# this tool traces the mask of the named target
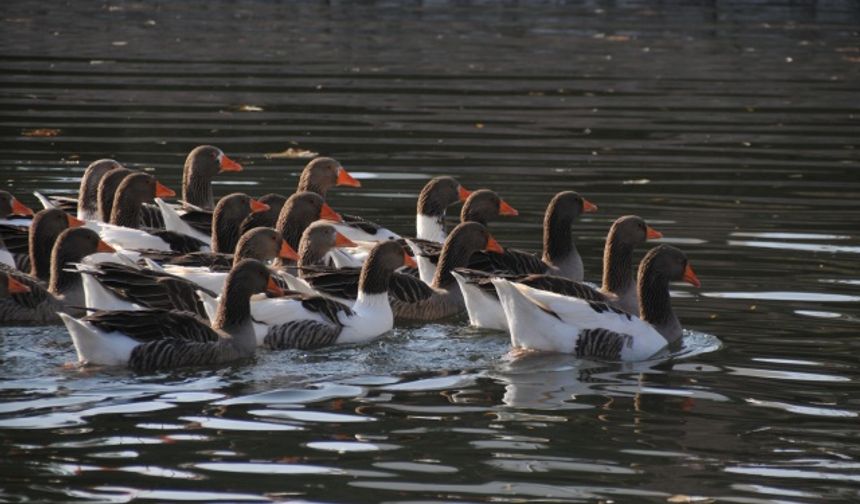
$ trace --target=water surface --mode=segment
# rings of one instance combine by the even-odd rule
[[[623,365],[582,361],[559,355],[512,357],[503,334],[471,330],[461,322],[404,327],[371,344],[312,352],[266,353],[230,368],[139,376],[123,370],[75,368],[72,344],[62,328],[0,328],[0,501],[59,501],[568,502],[683,502],[686,497],[741,503],[853,502],[860,499],[860,432],[858,425],[860,158],[857,153],[860,110],[860,9],[855,2],[487,2],[131,2],[48,4],[6,0],[0,11],[0,181],[32,205],[31,190],[70,195],[89,160],[112,156],[178,189],[183,158],[197,144],[213,143],[244,164],[247,171],[217,178],[216,192],[290,193],[306,160],[271,156],[292,147],[335,157],[362,181],[363,188],[334,190],[329,200],[337,210],[362,214],[405,234],[413,232],[415,199],[426,178],[454,174],[467,188],[492,187],[521,212],[519,217],[492,224],[492,233],[506,246],[539,247],[541,214],[553,192],[573,188],[601,207],[576,225],[575,236],[590,280],[599,280],[602,240],[611,221],[621,214],[637,213],[688,254],[704,287],[674,286],[676,311],[689,330],[684,353],[674,360]]]

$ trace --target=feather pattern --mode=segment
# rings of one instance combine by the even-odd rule
[[[341,331],[341,326],[322,323],[312,320],[304,319],[270,327],[264,339],[264,345],[269,348],[278,350],[292,348],[310,350],[332,345],[336,342]]]

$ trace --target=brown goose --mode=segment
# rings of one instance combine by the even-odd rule
[[[679,320],[672,310],[668,282],[683,280],[699,288],[700,284],[685,254],[675,247],[661,245],[649,251],[640,264],[637,284],[641,304],[639,318],[605,303],[567,296],[536,289],[500,278],[494,280],[510,328],[512,345],[519,348],[575,354],[579,357],[594,358],[616,361],[638,361],[653,358],[670,346],[679,342],[683,334]]]
[[[239,262],[230,272],[215,319],[211,327],[204,320],[187,313],[167,310],[123,311],[98,312],[78,320],[66,315],[61,316],[71,336],[81,363],[114,366],[126,366],[142,372],[191,366],[207,366],[220,365],[252,357],[257,346],[251,318],[250,299],[252,295],[267,291],[279,296],[284,293],[273,281],[266,266],[254,259],[246,259]]]
[[[209,244],[189,236],[170,231],[147,229],[142,229],[142,212],[143,204],[152,202],[157,197],[168,197],[173,195],[173,191],[163,186],[149,174],[140,172],[133,172],[123,179],[116,190],[109,224],[90,222],[91,226],[97,229],[103,240],[115,247],[128,250],[173,250],[183,252],[190,252],[209,249]],[[104,186],[120,168],[110,172],[104,177],[100,186],[100,198],[108,189]]]
[[[481,189],[471,193],[464,204],[460,214],[461,222],[477,222],[485,226],[490,222],[496,220],[500,216],[517,216],[518,212],[493,191],[485,189]],[[431,283],[435,273],[442,247],[442,243],[433,242],[428,240],[414,239],[405,239],[415,254],[420,278],[427,283]]]
[[[20,271],[29,271],[30,275],[37,278],[47,284],[50,276],[50,259],[53,245],[61,232],[70,227],[79,227],[85,223],[58,209],[52,209],[41,210],[33,218],[30,226],[0,226],[0,240],[11,245],[10,250],[14,256],[15,266]]]
[[[257,340],[274,349],[296,348],[309,349],[336,344],[363,343],[376,338],[392,329],[394,319],[388,293],[395,270],[412,261],[399,243],[391,241],[377,243],[371,250],[358,275],[356,299],[350,306],[320,297],[292,296],[288,298],[266,299],[252,303],[251,309],[256,322],[261,325]]]
[[[95,232],[87,228],[80,227],[65,230],[57,237],[51,256],[51,268],[47,290],[37,278],[21,273],[6,272],[30,288],[30,292],[15,295],[10,298],[0,301],[0,325],[45,325],[59,323],[58,312],[78,314],[82,312],[77,307],[84,306],[84,297],[80,274],[75,270],[73,265],[80,262],[86,256],[99,252],[114,252],[113,248],[101,241]]]
[[[31,218],[25,219],[15,218],[15,216],[33,216],[32,210],[24,205],[7,191],[0,190],[0,265],[4,265],[21,270],[28,269],[26,264],[27,254],[27,241],[28,227],[32,222]]]
[[[120,163],[112,159],[100,159],[90,163],[85,170],[81,180],[79,192],[77,197],[53,196],[47,198],[37,193],[36,194],[46,208],[57,208],[71,214],[76,214],[78,219],[85,220],[99,220],[99,208],[97,202],[98,187],[101,179],[107,172],[117,168],[123,168]]]
[[[195,148],[188,154],[184,164],[182,182],[182,198],[185,203],[206,210],[212,210],[214,206],[214,199],[211,182],[215,175],[225,172],[238,172],[243,170],[242,166],[231,159],[218,148],[210,145],[203,145]]]
[[[503,250],[482,224],[475,223],[462,223],[453,230],[446,240],[434,281],[430,286],[411,275],[395,273],[391,278],[388,295],[396,318],[404,320],[435,320],[458,314],[464,310],[463,299],[451,273],[454,269],[465,265],[473,253],[483,250],[495,252],[499,252]],[[357,295],[358,270],[353,267],[338,270],[303,272],[301,279],[320,294],[346,301],[355,299]]]
[[[84,268],[84,287],[87,307],[108,310],[172,309],[194,312],[202,317],[206,315],[205,309],[197,295],[197,291],[204,291],[213,297],[222,291],[227,275],[223,268],[214,271],[210,268],[169,265],[161,267],[154,265],[150,268],[140,268],[108,262]],[[224,257],[224,262],[229,261],[226,272],[246,258],[267,261],[277,258],[296,260],[297,254],[281,239],[280,234],[270,228],[257,228],[243,236],[234,255],[196,253],[184,257]]]
[[[97,205],[97,220],[102,222],[109,223],[112,213],[114,201],[117,190],[126,177],[136,172],[132,170],[124,167],[117,167],[103,175],[98,182],[96,195]]]
[[[153,252],[144,254],[144,256],[158,263],[163,263],[166,271],[182,276],[180,268],[204,268],[214,272],[229,272],[233,265],[241,259],[250,258],[266,263],[276,258],[294,261],[298,260],[299,256],[281,237],[280,233],[269,227],[258,227],[246,231],[239,240],[233,254],[197,252],[182,254],[171,252]]]
[[[636,246],[644,243],[648,239],[661,238],[662,234],[650,227],[639,216],[623,216],[615,221],[610,229],[604,250],[603,285],[599,291],[589,286],[567,278],[542,274],[500,274],[469,269],[458,269],[454,274],[457,279],[464,297],[472,326],[490,329],[507,330],[507,322],[495,288],[491,281],[494,277],[499,276],[537,289],[546,290],[560,294],[611,303],[615,307],[631,313],[638,313],[638,304],[633,276],[633,251]]]
[[[196,212],[190,212],[181,217],[168,205],[159,199],[157,203],[161,209],[168,229],[193,237],[205,243],[211,243],[212,252],[232,254],[240,235],[240,227],[243,221],[253,213],[269,211],[269,206],[243,193],[232,193],[220,199],[211,213],[209,226],[210,232],[204,233],[187,225],[182,218]]]
[[[316,193],[305,191],[296,193],[289,197],[280,212],[275,228],[281,233],[285,240],[294,249],[298,250],[302,235],[307,227],[314,221],[321,219],[337,222],[341,220],[340,215],[324,202],[323,198]]]
[[[6,299],[15,294],[24,294],[30,292],[30,287],[15,279],[14,276],[8,274],[0,270],[0,299]]]
[[[545,273],[581,281],[583,277],[583,263],[572,239],[571,226],[581,213],[589,213],[597,210],[597,206],[588,201],[572,190],[557,193],[550,202],[545,213],[543,229],[543,256],[528,252],[508,248],[503,254],[480,254],[470,262],[470,268],[491,271],[520,274],[537,273]]]
[[[279,194],[271,193],[263,196],[258,199],[259,202],[268,205],[269,209],[265,211],[255,212],[245,218],[240,227],[240,233],[243,234],[254,228],[261,227],[275,227],[280,213],[287,199],[286,197]]]
[[[418,199],[416,217],[416,238],[433,242],[443,243],[447,235],[444,221],[447,208],[457,202],[465,202],[472,193],[467,190],[453,178],[448,176],[440,176],[432,179],[423,187]]]
[[[319,157],[308,162],[301,175],[297,187],[297,192],[305,191],[314,192],[326,199],[328,190],[336,186],[362,187],[360,182],[352,177],[339,162],[331,158]],[[398,239],[399,235],[375,223],[368,221],[361,217],[353,215],[341,214],[341,220],[335,226],[340,233],[355,241],[373,242],[391,239]]]
[[[305,167],[300,176],[296,191],[299,192],[306,191],[313,192],[322,196],[325,200],[327,191],[333,187],[338,186],[361,187],[361,183],[350,175],[339,162],[331,158],[325,157],[317,157],[309,162]]]

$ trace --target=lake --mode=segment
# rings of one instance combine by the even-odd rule
[[[36,208],[32,191],[74,195],[83,169],[91,160],[111,156],[132,167],[154,171],[160,181],[178,190],[183,159],[198,144],[215,144],[246,169],[216,178],[215,194],[292,192],[306,159],[278,155],[291,148],[336,157],[363,185],[337,189],[327,198],[336,210],[363,215],[403,234],[414,233],[415,197],[428,178],[453,175],[467,188],[492,188],[521,213],[489,226],[502,245],[538,249],[543,209],[555,191],[575,189],[601,208],[578,221],[573,233],[590,281],[599,281],[604,236],[612,220],[623,214],[639,214],[689,256],[703,287],[673,286],[675,309],[688,331],[683,352],[670,361],[622,364],[581,361],[566,355],[510,355],[507,334],[468,328],[465,320],[401,327],[372,344],[315,351],[260,352],[254,363],[143,376],[117,369],[79,368],[65,328],[0,328],[0,500],[7,502],[250,501],[353,502],[692,502],[775,503],[854,502],[860,500],[860,77],[860,4],[853,1],[658,2],[638,1],[537,2],[415,1],[408,2],[130,1],[52,3],[5,0],[0,10],[0,174],[5,187]]]

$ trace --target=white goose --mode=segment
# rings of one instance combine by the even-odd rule
[[[648,252],[640,265],[638,279],[641,319],[605,303],[561,295],[536,289],[500,278],[494,280],[510,328],[512,347],[573,354],[579,357],[615,361],[637,361],[652,358],[679,341],[683,334],[680,323],[672,310],[668,282],[683,280],[699,288],[700,283],[683,252],[669,245],[661,245]]]
[[[638,303],[633,265],[633,251],[636,246],[645,243],[646,240],[659,238],[663,235],[649,226],[639,216],[623,216],[616,220],[611,227],[604,246],[603,284],[599,291],[592,288],[588,285],[566,278],[543,274],[509,275],[504,277],[535,288],[555,292],[559,294],[609,302],[614,306],[630,313],[638,313]],[[491,282],[494,274],[470,269],[460,269],[454,273],[464,297],[472,326],[487,329],[508,330],[507,321],[496,291]]]
[[[362,343],[376,338],[393,328],[394,318],[388,296],[390,278],[400,266],[414,264],[398,242],[384,241],[374,246],[360,273],[357,298],[351,306],[320,296],[307,296],[299,294],[288,297],[251,301],[251,313],[255,321],[254,328],[258,343],[274,349],[298,348],[311,349],[335,344]],[[207,310],[211,309],[211,300],[207,305]]]

